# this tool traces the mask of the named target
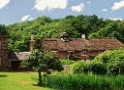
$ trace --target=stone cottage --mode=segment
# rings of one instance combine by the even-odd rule
[[[79,58],[85,60],[89,59],[91,57],[97,56],[98,54],[103,52],[107,50],[113,50],[118,49],[118,48],[123,46],[123,43],[116,39],[117,38],[112,38],[96,39],[87,39],[85,35],[86,34],[82,34],[81,38],[69,38],[69,34],[68,34],[64,32],[64,33],[61,34],[59,39],[48,38],[43,40],[42,46],[45,50],[50,51],[56,52],[56,53],[60,59],[70,58],[69,57],[69,56],[73,56],[75,58]]]
[[[55,52],[59,58],[60,59],[66,59],[72,57],[74,58],[72,59],[79,59],[86,60],[90,58],[91,57],[97,56],[98,54],[103,52],[107,50],[114,50],[119,48],[123,46],[123,45],[124,44],[115,38],[94,39],[87,39],[85,35],[86,34],[82,34],[81,38],[70,38],[68,33],[67,35],[65,32],[60,35],[60,38],[56,39],[52,38],[47,38],[43,39],[42,45],[41,46],[44,50],[49,51]],[[7,37],[5,36],[1,36],[0,39],[0,70],[12,70],[16,71],[21,70],[20,67],[20,62],[28,57],[30,53],[33,49],[33,47],[35,43],[34,37],[35,36],[31,35],[30,46],[30,51],[24,52],[17,52],[9,53],[8,55],[7,44]]]
[[[10,70],[18,71],[20,68],[20,62],[25,59],[28,58],[28,57],[30,53],[31,52],[15,52],[9,53],[8,50],[8,37],[5,35],[1,35],[0,38],[0,71],[12,71]]]

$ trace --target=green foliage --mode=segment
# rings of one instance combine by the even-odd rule
[[[124,41],[124,36],[123,38],[124,34],[124,30],[123,32],[124,28],[123,29],[119,27],[119,25],[117,24],[123,23],[124,23],[124,22],[113,22],[109,23],[104,27],[100,29],[98,29],[100,30],[94,33],[90,34],[90,38],[101,38],[110,37],[110,38],[114,37],[121,41]],[[122,25],[122,27],[123,27],[123,26]]]
[[[90,73],[103,75],[106,74],[114,74],[112,75],[124,74],[124,50],[122,47],[120,50],[108,51],[105,52],[101,54],[94,58],[95,59],[89,62],[85,62],[81,61],[76,63],[74,63],[73,68],[73,72],[76,73]]]
[[[49,38],[59,38],[60,34],[65,31],[65,32],[69,33],[71,38],[77,38],[81,37],[82,33],[86,34],[88,38],[96,38],[115,37],[123,42],[124,40],[124,21],[120,21],[104,20],[100,18],[99,18],[95,15],[89,16],[81,15],[75,16],[69,15],[64,18],[58,19],[52,19],[49,17],[45,17],[45,16],[37,18],[35,20],[18,23],[12,24],[14,25],[9,25],[7,28],[9,32],[10,35],[9,40],[9,50],[14,51],[27,51],[29,48],[29,42],[31,33],[35,33],[34,34],[36,38],[36,39]],[[2,30],[4,30],[3,28]],[[23,50],[22,48],[23,46]]]
[[[108,73],[113,74],[124,74],[124,51],[122,48],[121,50],[107,51],[101,54],[96,57],[95,57],[94,61],[99,62],[103,64],[106,64],[108,71]]]
[[[28,59],[23,61],[21,64],[21,67],[26,68],[32,69],[38,72],[39,78],[39,83],[37,84],[42,85],[42,76],[41,72],[46,71],[49,69],[52,69],[60,71],[63,69],[61,63],[60,62],[54,53],[50,52],[47,52],[40,49],[36,49],[32,51]]]
[[[102,75],[107,73],[107,69],[106,65],[100,62],[94,61],[87,62],[83,61],[79,61],[73,64],[73,73],[79,73],[88,74],[92,73],[95,74]]]
[[[124,74],[124,62],[119,62],[121,63],[109,64],[109,70],[112,74],[116,75],[120,74]]]
[[[64,65],[70,65],[74,63],[74,61],[66,59],[62,60],[60,60],[63,66]]]
[[[81,61],[79,61],[73,64],[73,72],[76,73],[85,73],[85,74],[89,72],[89,62]]]
[[[43,37],[37,36],[35,38],[35,43],[34,48],[37,49],[43,49],[42,46]]]
[[[8,33],[7,29],[5,25],[0,24],[0,35],[8,35]]]
[[[31,68],[37,71],[40,70],[41,71],[42,70],[43,71],[44,69],[45,71],[47,66],[45,61],[47,60],[45,59],[44,58],[44,52],[41,50],[35,50],[33,51],[32,51],[28,59],[23,61],[21,64],[23,68],[24,67]],[[26,66],[25,67],[25,65],[26,65]]]
[[[104,64],[100,62],[95,61],[91,61],[89,66],[89,70],[94,74],[98,74],[103,75],[107,73],[107,69],[106,64]]]
[[[92,75],[74,74],[69,74],[61,73],[57,73],[55,74],[49,75],[45,78],[47,79],[45,83],[44,81],[46,87],[47,86],[55,89],[70,90],[92,90],[96,89],[94,90],[99,90],[104,89],[109,90],[113,89],[111,90],[117,90],[115,89],[119,90],[120,88],[120,90],[124,88],[124,77],[119,75],[120,76],[102,76],[94,75],[90,76]]]
[[[46,61],[45,62],[47,66],[48,69],[52,69],[60,71],[63,69],[62,65],[55,53],[51,52],[45,52],[44,54],[44,58]]]
[[[53,52],[47,52],[40,49],[34,49],[36,50],[32,51],[28,59],[23,61],[21,64],[21,66],[25,68],[25,67],[30,68],[31,68],[36,71],[40,71],[38,70],[42,71],[46,71],[48,69],[52,69],[61,71],[62,70],[62,66],[60,62],[56,56]]]
[[[51,88],[42,87],[36,86],[37,80],[37,73],[35,72],[0,72],[0,90],[51,90]]]

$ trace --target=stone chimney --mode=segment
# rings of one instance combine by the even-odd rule
[[[9,71],[10,67],[11,69],[11,64],[9,60],[8,59],[8,37],[6,35],[2,35],[1,37],[0,35],[0,70],[3,71]]]
[[[86,35],[84,34],[82,34],[81,38],[86,39]]]
[[[34,39],[34,35],[32,33],[30,43],[30,53],[34,48],[35,40]]]
[[[69,36],[70,35],[65,32],[64,32],[60,35],[60,39],[65,42],[68,42],[70,40]]]

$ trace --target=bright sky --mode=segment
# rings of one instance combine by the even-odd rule
[[[52,18],[60,18],[69,15],[77,15],[81,14],[88,15],[92,15],[94,14],[101,18],[105,18],[103,19],[109,18],[115,20],[119,19],[120,20],[124,20],[124,0],[0,0],[0,23],[2,24],[6,24],[6,25],[15,23],[16,22],[22,22],[28,20],[32,20],[40,16],[48,16]]]

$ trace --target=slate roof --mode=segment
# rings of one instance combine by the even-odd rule
[[[66,33],[66,32],[62,32],[64,33],[61,33],[60,38],[66,36],[67,37],[68,36],[69,38],[69,34]]]
[[[115,38],[111,39],[105,38],[107,39],[91,39],[75,38],[71,38],[70,41],[64,41],[60,39],[47,38],[43,40],[42,46],[45,50],[52,51],[81,51],[86,50],[91,51],[110,50],[118,49],[118,48],[123,46],[123,43],[116,39]],[[9,60],[14,61],[20,61],[24,60],[29,57],[30,53],[31,52],[12,52],[14,53],[9,53]]]
[[[13,53],[9,53],[9,60],[14,61],[20,61],[24,60],[28,58],[30,54],[30,52],[11,52]]]
[[[91,51],[104,50],[111,50],[118,49],[118,48],[123,46],[123,43],[118,40],[114,38],[110,39],[109,38],[101,39],[89,39],[75,38],[71,38],[70,41],[66,42],[63,41],[59,39],[45,38],[47,39],[44,39],[42,44],[44,49],[50,51],[78,51],[87,50]]]
[[[107,39],[89,39],[89,42],[91,42],[91,47],[90,45],[91,48],[89,49],[94,50],[112,50],[117,49],[123,46],[123,43],[118,40],[114,38],[115,39],[109,39],[105,38]]]

